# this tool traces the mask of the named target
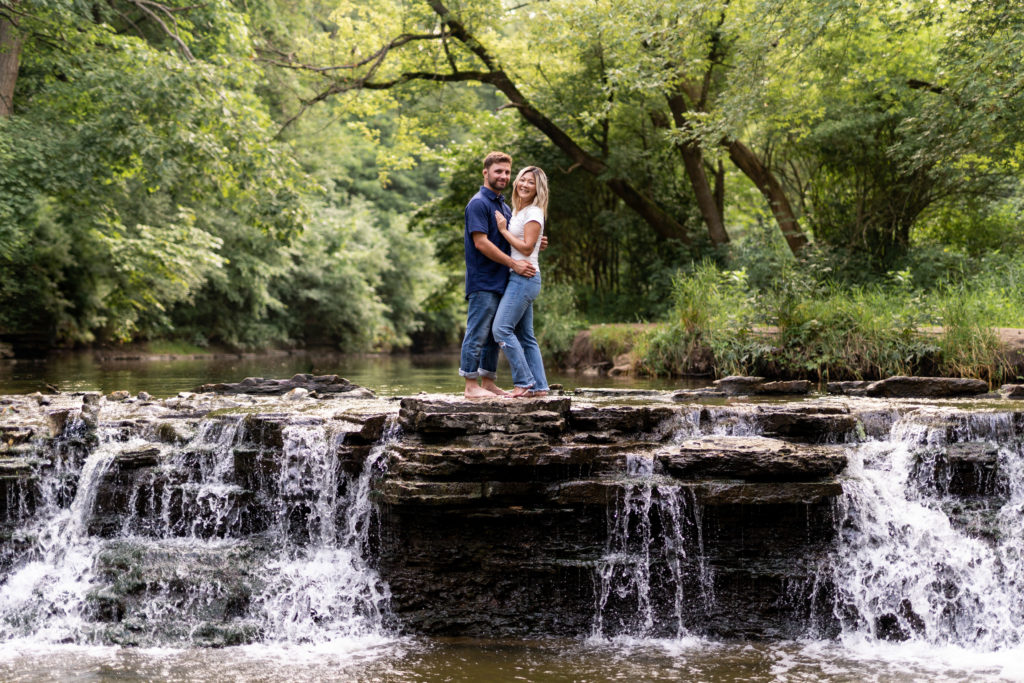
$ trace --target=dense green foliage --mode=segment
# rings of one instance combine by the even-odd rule
[[[1024,6],[1009,0],[795,0],[664,0],[504,3],[475,0],[338,0],[328,3],[140,3],[135,0],[0,0],[0,53],[21,53],[10,116],[0,116],[0,334],[67,344],[169,338],[200,345],[330,344],[347,350],[418,348],[457,341],[462,321],[462,210],[480,181],[480,160],[490,148],[509,151],[516,167],[537,163],[551,177],[550,249],[543,254],[545,290],[536,312],[541,336],[554,355],[566,353],[576,330],[591,322],[668,321],[640,343],[649,372],[694,371],[708,364],[694,349],[712,349],[716,371],[779,371],[834,378],[897,371],[942,371],[994,376],[1000,372],[989,327],[1022,325],[1024,241]],[[949,329],[942,338],[919,331],[939,324]]]

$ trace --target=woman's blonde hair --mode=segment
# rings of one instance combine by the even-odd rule
[[[537,206],[541,208],[545,219],[547,218],[548,196],[549,197],[547,178],[543,170],[538,167],[532,166],[528,166],[519,171],[513,183],[511,201],[514,212],[517,212],[526,207],[520,206],[520,198],[517,191],[517,186],[525,174],[532,173],[534,177],[536,194],[531,205]]]

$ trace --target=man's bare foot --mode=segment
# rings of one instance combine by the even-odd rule
[[[476,384],[476,382],[467,382],[464,392],[464,398],[492,398],[494,394],[482,387]]]
[[[511,393],[510,396],[514,398],[527,397],[531,393],[529,389],[519,387],[515,387]]]
[[[502,396],[508,396],[510,393],[497,386],[491,378],[483,378],[481,381],[481,388],[489,392],[493,395]]]

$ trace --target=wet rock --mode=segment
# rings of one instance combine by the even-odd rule
[[[745,376],[728,376],[714,381],[714,386],[719,390],[724,392],[728,395],[748,395],[756,393],[757,389],[764,383],[765,378],[761,377]]]
[[[915,467],[912,476],[926,486],[938,492],[963,498],[975,496],[990,496],[1000,493],[999,466],[999,448],[996,443],[985,441],[951,443],[940,449],[929,448],[916,453]]]
[[[847,457],[843,450],[833,447],[791,443],[780,440],[761,437],[721,436],[706,436],[685,441],[669,453],[660,454],[658,458],[667,473],[682,479],[708,479],[712,478],[739,479],[748,481],[777,482],[781,481],[798,482],[812,481],[836,475],[846,467]]]
[[[988,392],[988,384],[982,380],[962,378],[896,376],[871,383],[865,390],[865,395],[875,397],[904,398],[944,398],[979,395]]]
[[[302,387],[297,387],[292,389],[283,395],[285,400],[291,400],[295,401],[304,399],[310,395],[309,390]]]
[[[109,393],[105,396],[108,401],[124,401],[132,397],[131,393],[125,390],[120,390]]]
[[[654,397],[663,395],[663,392],[655,390],[639,389],[613,388],[592,388],[582,387],[574,390],[573,394],[577,396],[586,397],[609,397],[613,398],[632,397]]]
[[[267,379],[259,377],[249,377],[237,383],[220,383],[202,385],[194,390],[198,393],[244,394],[267,395],[282,395],[299,388],[322,395],[343,396],[350,398],[372,398],[376,395],[371,391],[336,375],[315,376],[311,374],[296,374],[290,379]]]
[[[73,409],[66,408],[59,410],[51,411],[47,413],[47,421],[51,438],[56,437],[64,433],[74,413]]]
[[[626,438],[633,439],[640,434],[651,435],[658,440],[665,437],[666,427],[672,426],[668,423],[680,417],[680,408],[668,405],[651,405],[585,407],[573,408],[569,414],[569,428],[575,433],[576,439],[588,441],[613,442]]]
[[[38,464],[25,457],[0,457],[0,525],[19,522],[31,515],[35,508],[38,496],[36,468]]]
[[[192,436],[191,432],[186,425],[176,421],[165,421],[157,424],[155,428],[155,433],[158,440],[163,443],[172,444],[185,444]]]
[[[137,398],[141,401],[149,401],[153,399],[152,395],[144,391],[138,392]]]
[[[1024,399],[1024,384],[1005,384],[1000,387],[999,392],[1003,398],[1012,399]]]
[[[254,544],[246,542],[208,546],[198,544],[168,543],[150,539],[107,541],[97,558],[96,573],[106,583],[102,589],[94,590],[89,597],[90,606],[107,642],[135,646],[176,645],[189,644],[202,647],[220,647],[254,642],[261,634],[257,622],[246,618],[254,595],[259,594],[266,582],[262,574],[263,553]]]
[[[792,380],[790,381],[779,381],[765,382],[755,389],[758,395],[800,395],[809,393],[813,386],[811,382],[807,380]]]
[[[760,408],[754,420],[765,435],[813,443],[841,442],[850,439],[857,431],[858,421],[855,416],[838,411],[834,412],[815,406],[806,409],[778,408]],[[819,410],[823,412],[810,412]]]
[[[561,434],[566,427],[570,404],[568,397],[548,397],[525,400],[498,399],[473,401],[424,398],[403,398],[400,404],[399,421],[403,431],[432,439],[446,438],[499,432],[507,434],[539,433],[554,436]]]
[[[826,386],[828,393],[832,394],[856,396],[862,396],[866,395],[867,389],[873,382],[869,381],[838,381],[836,382],[828,382]]]
[[[676,391],[671,395],[671,399],[676,402],[690,402],[699,401],[703,399],[726,398],[729,394],[716,388],[700,388],[702,389],[684,390]]]

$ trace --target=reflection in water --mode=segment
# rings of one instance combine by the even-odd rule
[[[420,393],[461,393],[464,384],[458,373],[458,356],[446,354],[414,355],[355,355],[300,353],[288,355],[249,355],[242,357],[181,358],[173,360],[140,360],[100,361],[90,352],[56,354],[44,360],[0,360],[0,394],[25,393],[45,390],[45,385],[50,384],[63,391],[145,391],[157,397],[172,396],[181,391],[190,391],[203,383],[236,382],[248,377],[287,378],[297,373],[336,374],[383,395],[402,395]],[[680,380],[565,376],[549,371],[549,381],[573,388],[578,386],[677,389],[684,386]],[[499,382],[510,383],[510,373],[503,359],[499,369]]]

